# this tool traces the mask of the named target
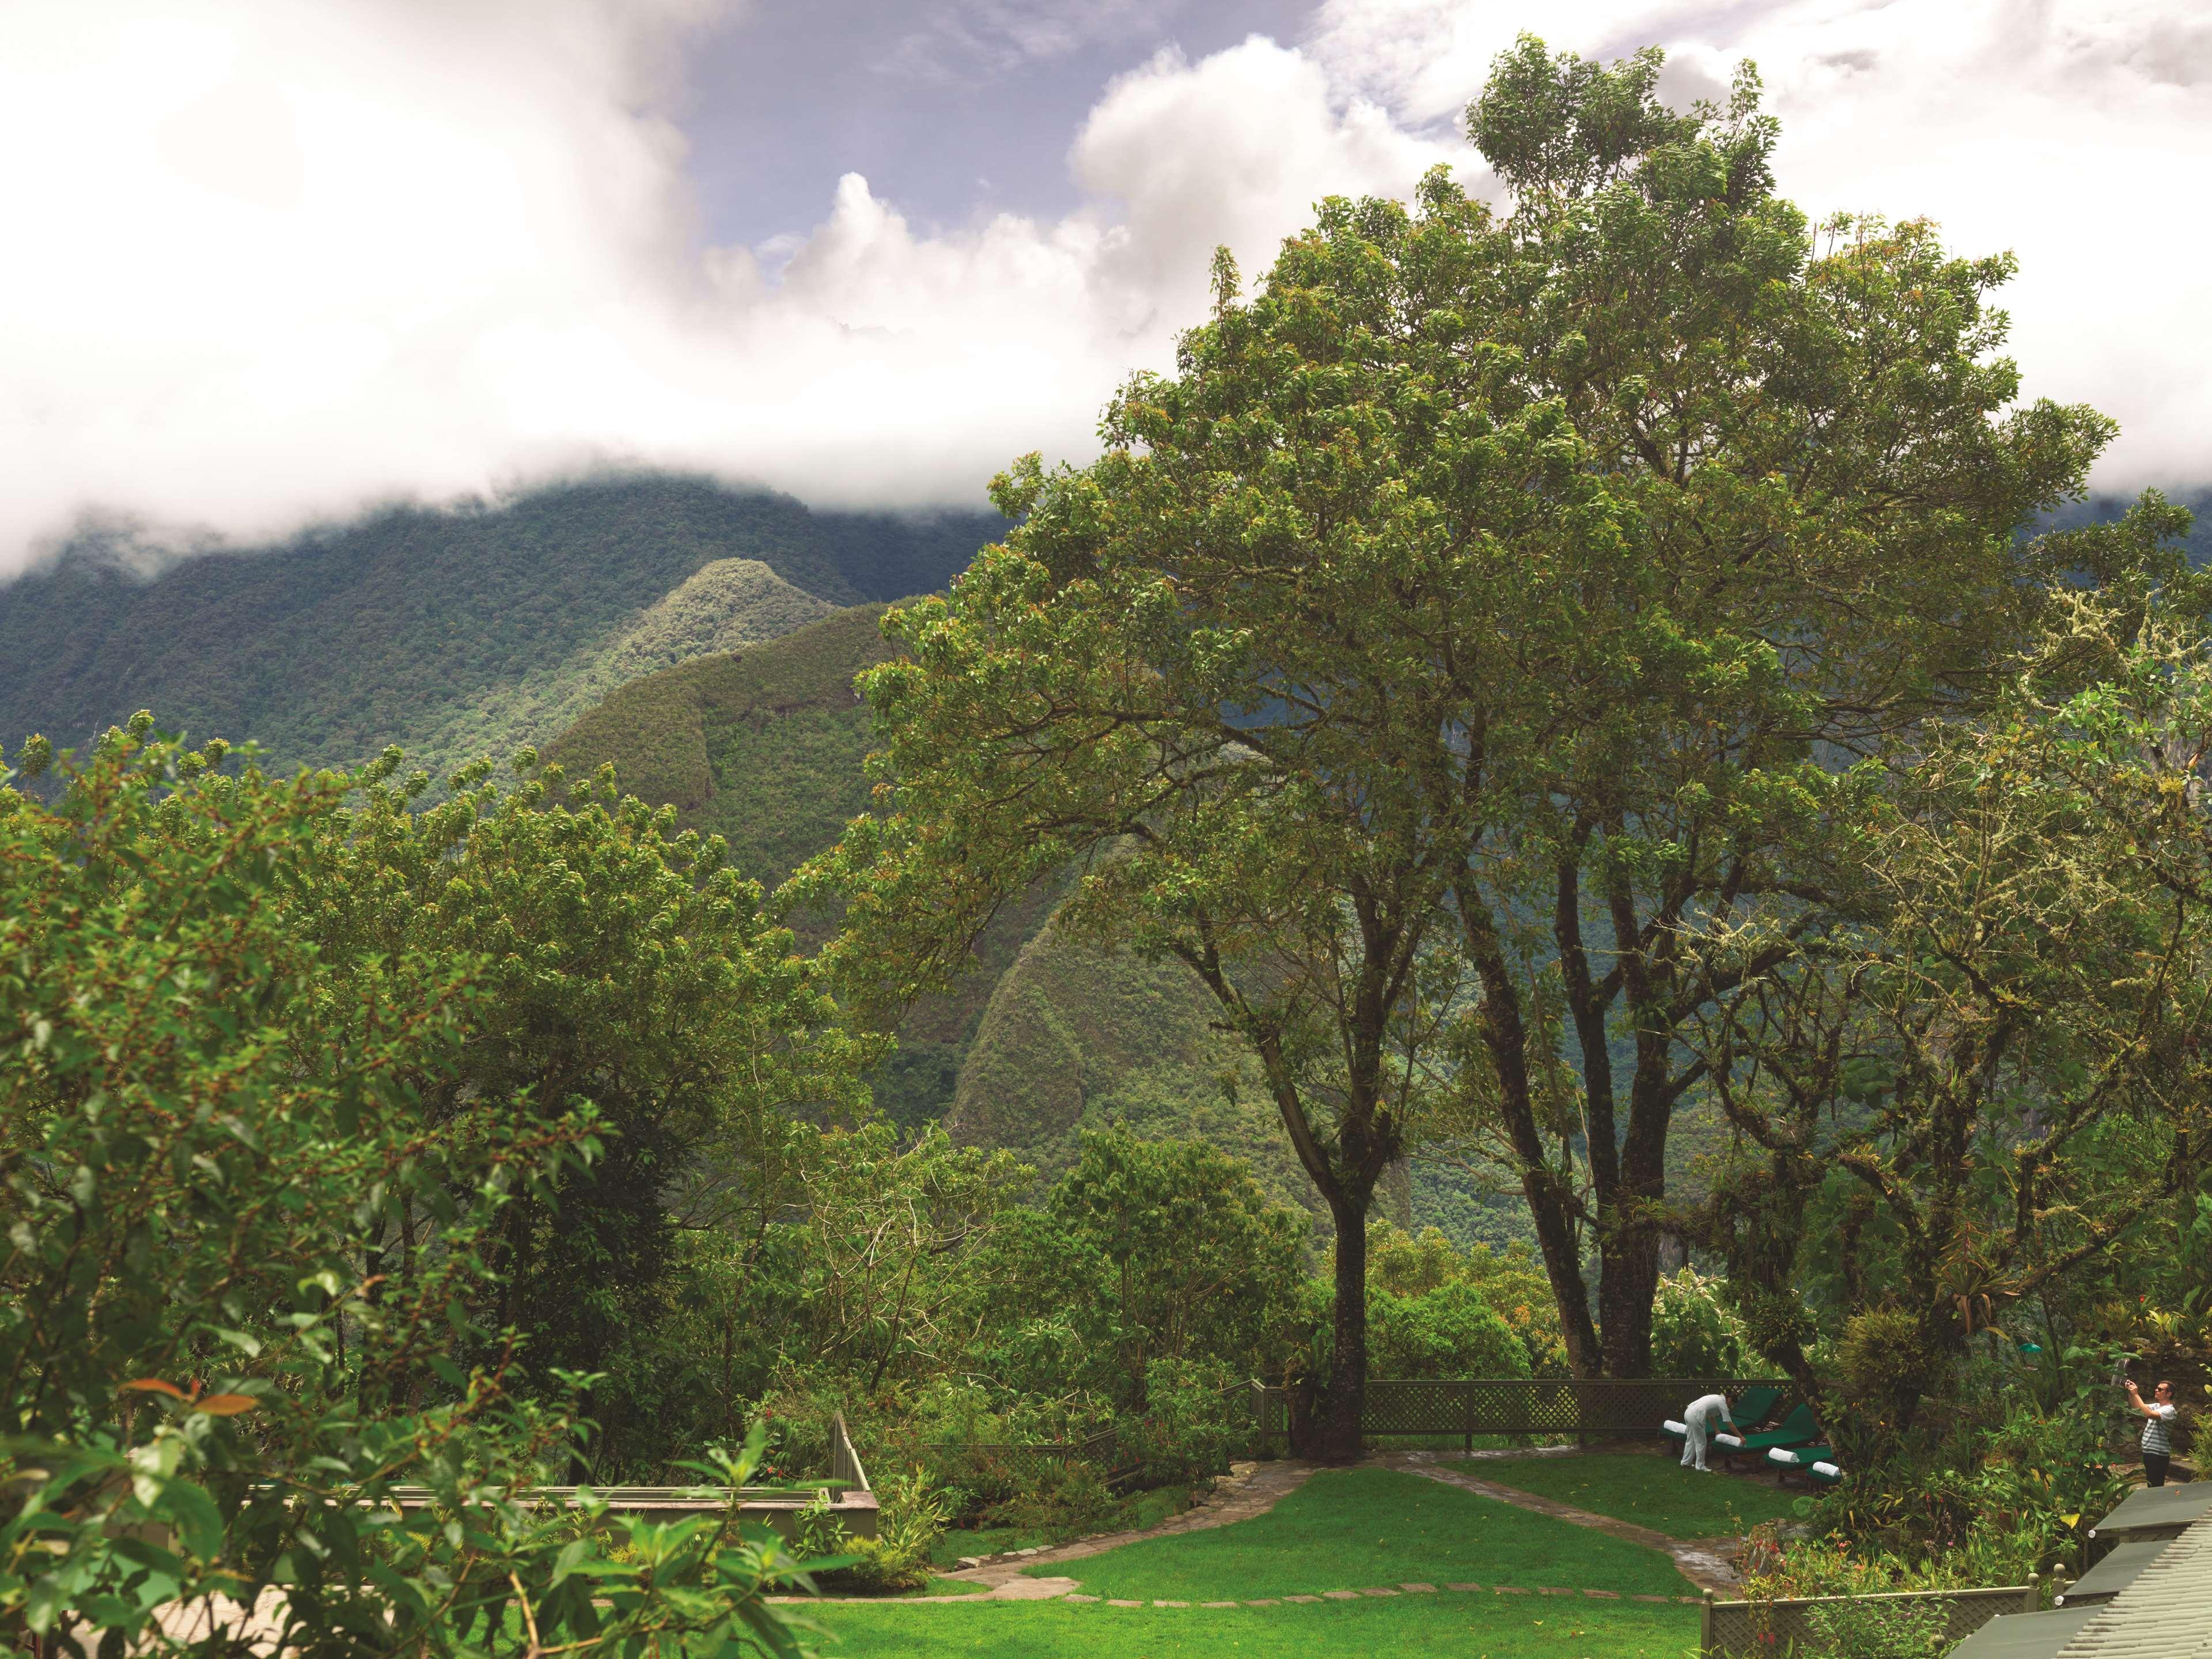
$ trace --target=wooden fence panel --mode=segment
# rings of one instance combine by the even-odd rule
[[[1677,1417],[1692,1399],[1716,1391],[1735,1395],[1754,1385],[1789,1389],[1788,1382],[1756,1379],[1485,1379],[1455,1380],[1370,1380],[1362,1432],[1372,1437],[1517,1434],[1595,1437],[1656,1436],[1664,1419]],[[1285,1389],[1253,1385],[1256,1425],[1262,1437],[1288,1437],[1292,1400]]]

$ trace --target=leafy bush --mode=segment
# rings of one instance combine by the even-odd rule
[[[1380,1292],[1419,1298],[1449,1284],[1463,1283],[1474,1286],[1522,1344],[1526,1366],[1509,1365],[1500,1375],[1551,1376],[1566,1375],[1565,1348],[1548,1278],[1526,1244],[1516,1240],[1498,1253],[1481,1243],[1462,1249],[1433,1226],[1411,1236],[1386,1222],[1374,1222],[1369,1227],[1369,1280],[1370,1298]]]
[[[1530,1368],[1526,1348],[1475,1285],[1462,1279],[1446,1283],[1416,1297],[1384,1294],[1370,1297],[1370,1364],[1377,1376],[1413,1378],[1528,1376]]]
[[[1072,1460],[1047,1466],[1035,1487],[985,1510],[985,1524],[1036,1533],[1054,1542],[1105,1530],[1114,1523],[1121,1508],[1101,1472],[1084,1461]]]
[[[833,1576],[867,1590],[899,1591],[924,1588],[929,1581],[932,1550],[952,1515],[957,1498],[934,1487],[927,1474],[917,1468],[891,1478],[878,1489],[879,1509],[876,1535],[844,1540],[841,1553],[852,1558],[852,1564]]]
[[[1945,1609],[1939,1604],[1886,1603],[1841,1603],[1807,1609],[1806,1622],[1816,1642],[1816,1651],[1830,1659],[1941,1659],[1951,1648]]]
[[[12,1431],[0,1467],[0,1630],[155,1654],[183,1645],[155,1619],[163,1607],[218,1595],[276,1622],[268,1644],[319,1656],[520,1647],[507,1626],[520,1598],[541,1641],[580,1654],[797,1646],[763,1595],[799,1575],[780,1547],[737,1537],[734,1506],[712,1522],[631,1523],[619,1559],[599,1547],[599,1528],[538,1511],[526,1495],[580,1460],[588,1442],[575,1397],[597,1379],[556,1373],[538,1400],[518,1397],[518,1340],[472,1318],[497,1288],[494,1257],[526,1199],[542,1206],[601,1156],[599,1114],[583,1100],[455,1087],[465,1039],[492,1000],[475,957],[417,942],[361,954],[318,944],[298,910],[342,874],[334,827],[349,779],[224,776],[220,744],[192,751],[155,738],[146,714],[106,738],[52,809],[0,787],[0,1003],[13,1027],[0,1055],[0,1172],[12,1219],[0,1256],[0,1362]],[[741,1486],[760,1462],[757,1437],[741,1455],[712,1455],[699,1472]],[[428,1488],[429,1502],[388,1522],[401,1484]]]
[[[1723,1299],[1723,1281],[1701,1275],[1687,1266],[1659,1280],[1652,1318],[1653,1364],[1656,1376],[1686,1378],[1726,1378],[1742,1375],[1746,1365],[1744,1325]]]
[[[1226,1472],[1232,1449],[1250,1433],[1251,1406],[1237,1381],[1223,1366],[1183,1360],[1156,1358],[1146,1369],[1146,1409],[1141,1418],[1121,1435],[1123,1449],[1138,1465],[1137,1480],[1145,1486],[1195,1482]]]

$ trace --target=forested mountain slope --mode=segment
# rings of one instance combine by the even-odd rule
[[[787,497],[732,491],[702,480],[647,476],[548,488],[497,507],[467,509],[396,508],[272,548],[194,556],[143,578],[96,539],[76,543],[52,567],[0,587],[0,741],[11,748],[33,730],[72,747],[146,706],[167,728],[258,742],[278,765],[350,765],[397,740],[435,769],[553,735],[613,684],[696,649],[715,650],[769,636],[837,606],[942,586],[1004,524],[994,514],[940,514],[921,519],[815,514]]]

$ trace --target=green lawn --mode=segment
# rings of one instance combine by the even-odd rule
[[[1078,1577],[1085,1593],[1120,1599],[1246,1600],[1423,1582],[1605,1589],[1628,1595],[1694,1593],[1666,1556],[1648,1549],[1411,1474],[1371,1468],[1320,1472],[1264,1515],[1231,1526],[1142,1540],[1078,1561],[1033,1567],[1033,1575]]]
[[[1683,1468],[1672,1457],[1620,1452],[1546,1458],[1457,1462],[1447,1465],[1461,1473],[1646,1527],[1671,1538],[1686,1539],[1740,1535],[1761,1521],[1791,1517],[1798,1493],[1779,1490],[1768,1481],[1719,1472],[1703,1474]]]
[[[1376,1655],[1438,1656],[1444,1659],[1687,1659],[1697,1645],[1696,1609],[1441,1593],[1431,1595],[1256,1609],[1124,1608],[1057,1602],[820,1608],[817,1620],[835,1639],[821,1644],[825,1659],[1208,1659],[1227,1653],[1243,1659],[1369,1659]]]

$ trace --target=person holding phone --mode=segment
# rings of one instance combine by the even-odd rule
[[[2133,1407],[2146,1418],[2141,1441],[2142,1462],[2148,1487],[2162,1487],[2166,1482],[2171,1459],[2170,1426],[2177,1414],[2172,1382],[2160,1382],[2154,1386],[2151,1400],[2146,1402],[2132,1378],[2124,1383]]]

